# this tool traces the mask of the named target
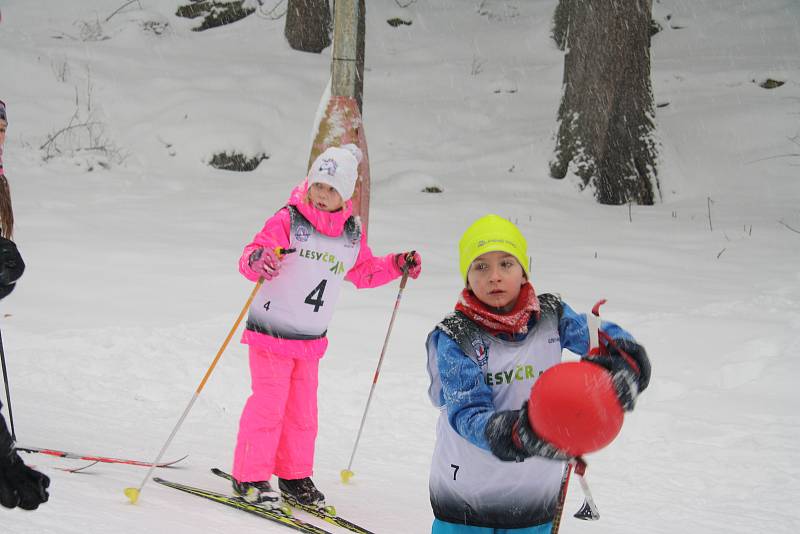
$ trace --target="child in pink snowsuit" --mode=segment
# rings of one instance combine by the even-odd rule
[[[280,497],[268,483],[272,475],[278,475],[280,491],[304,504],[324,505],[324,496],[311,481],[317,425],[318,363],[328,345],[326,333],[343,280],[347,280],[359,288],[378,287],[399,277],[405,264],[412,278],[417,278],[421,269],[421,259],[418,253],[404,253],[373,257],[357,217],[352,215],[352,197],[362,152],[354,145],[327,148],[313,163],[307,178],[293,190],[287,204],[266,222],[263,228],[244,249],[239,264],[240,272],[251,281],[264,280],[263,286],[251,305],[242,343],[248,344],[252,389],[241,416],[233,469],[234,491],[245,500],[269,506],[280,506]]]

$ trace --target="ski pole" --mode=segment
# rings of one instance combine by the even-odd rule
[[[584,501],[581,507],[573,516],[582,520],[598,520],[600,517],[599,511],[595,503],[587,482],[585,476],[587,465],[583,458],[579,457],[572,460],[575,465],[574,470],[577,476],[584,495]],[[600,307],[606,303],[606,299],[602,299],[596,302],[587,318],[588,327],[590,336],[590,342],[589,355],[594,356],[602,353],[603,349],[600,343],[601,338],[606,338],[605,333],[600,330],[601,323],[600,316]]]
[[[416,251],[412,251],[406,255],[406,260],[402,269],[403,273],[398,293],[385,338],[373,379],[357,435],[347,468],[340,472],[341,479],[343,483],[348,483],[354,473],[351,469],[356,452],[363,430],[367,414],[378,379],[380,371],[398,310],[402,295],[407,282],[410,264]]]
[[[16,441],[12,408],[11,403],[10,392],[3,345],[1,332],[0,334],[0,360],[2,363],[2,370],[7,401],[7,405],[12,436],[12,440]]]
[[[138,501],[142,490],[157,465],[161,460],[168,447],[175,436],[204,387],[220,358],[251,304],[263,283],[263,278],[260,278],[253,289],[250,295],[209,367],[184,411],[155,459],[152,463],[138,488],[130,487],[124,489],[124,493],[133,505]],[[289,253],[294,252],[295,249],[287,249],[277,248],[276,252],[279,256]]]
[[[587,466],[586,462],[581,457],[575,458],[575,472],[578,477],[584,496],[584,502],[580,509],[573,516],[582,520],[599,520],[600,516],[599,511],[595,503],[587,482],[585,478],[585,473]]]
[[[558,534],[559,530],[568,488],[569,480],[573,465],[571,462],[567,462],[562,478],[556,510],[554,518],[552,522],[551,530],[551,534]]]
[[[585,500],[580,510],[574,516],[581,519],[599,519],[599,513],[588,489],[588,485],[583,477],[586,467],[585,461],[581,458],[568,461],[562,480],[557,507],[550,534],[558,534],[570,477],[574,463],[576,474],[580,475],[581,486],[584,491]],[[602,299],[593,306],[591,313],[587,315],[587,323],[589,335],[589,350],[587,354],[592,355],[598,354],[601,349],[599,341],[600,322],[599,309],[607,300]]]

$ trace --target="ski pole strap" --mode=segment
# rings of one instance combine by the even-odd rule
[[[605,344],[604,350],[601,349],[601,353],[605,354],[609,354],[608,346],[613,347],[616,351],[632,368],[638,375],[640,372],[640,368],[635,359],[626,352],[620,348],[618,344],[609,336],[604,331],[599,331],[600,338]]]
[[[584,476],[587,467],[587,463],[583,459],[582,457],[576,457],[573,459],[574,465],[574,470],[576,474],[580,476]]]
[[[608,299],[600,299],[600,300],[596,302],[591,311],[593,315],[599,318],[599,313],[600,307],[606,303]]]

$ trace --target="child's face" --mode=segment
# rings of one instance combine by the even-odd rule
[[[7,124],[5,121],[0,120],[0,147],[4,144],[6,136]]]
[[[342,197],[334,187],[320,182],[313,182],[308,190],[309,199],[313,206],[323,211],[331,212],[336,211],[342,208],[344,204]]]
[[[505,252],[499,251],[494,251],[482,255],[475,259],[470,266],[467,276],[468,286],[479,300],[488,306],[499,309],[503,313],[511,311],[515,304],[526,279],[523,269],[515,257]]]

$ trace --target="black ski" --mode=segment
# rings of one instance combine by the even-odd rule
[[[305,505],[298,502],[292,496],[282,492],[283,501],[293,508],[304,511],[329,523],[343,528],[359,534],[373,534],[372,532],[336,514],[335,510],[332,506],[320,507]],[[227,480],[232,480],[231,475],[217,468],[211,468],[212,473]]]
[[[279,511],[267,509],[245,501],[239,498],[232,497],[211,491],[165,480],[156,476],[153,480],[160,484],[234,508],[244,511],[282,525],[294,530],[308,534],[333,534],[328,531]]]

